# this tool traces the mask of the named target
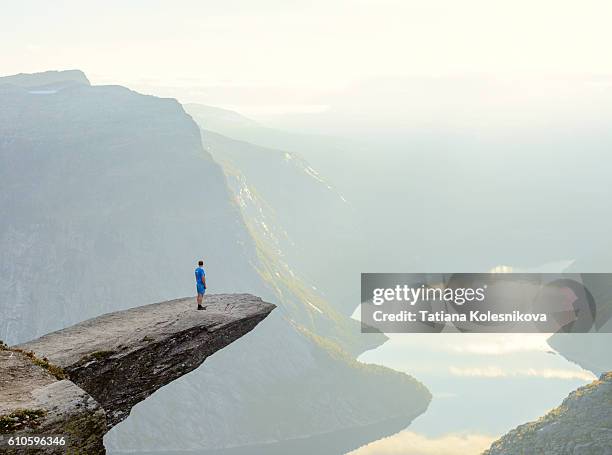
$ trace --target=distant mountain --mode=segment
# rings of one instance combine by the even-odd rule
[[[392,418],[404,420],[406,425],[429,405],[430,393],[411,377],[385,368],[357,363],[353,354],[382,341],[380,335],[369,338],[360,334],[358,324],[345,317],[297,276],[289,280],[291,266],[276,252],[268,254],[269,241],[261,242],[261,231],[253,230],[254,217],[247,219],[221,167],[202,146],[199,128],[175,100],[145,96],[119,86],[97,86],[43,77],[43,86],[4,84],[0,88],[0,246],[0,337],[10,344],[19,342],[103,313],[193,294],[193,263],[203,255],[211,292],[251,292],[280,306],[256,331],[209,358],[206,366],[167,386],[132,410],[131,417],[107,434],[105,444],[112,451],[204,450],[292,440],[371,426]],[[215,157],[233,157],[233,141],[216,137]],[[351,437],[334,450],[339,454],[369,440]],[[289,227],[286,214],[278,214],[279,223],[270,229],[276,232]],[[375,438],[397,431],[397,424],[376,430]],[[267,173],[248,170],[249,177],[259,181]],[[323,188],[336,203],[342,205],[336,194]],[[313,230],[322,219],[311,217]],[[320,452],[321,447],[309,447],[309,453]],[[52,82],[58,89],[45,89]],[[273,165],[275,158],[260,165]]]
[[[268,248],[277,252],[280,259],[291,266],[290,274],[296,273],[307,282],[316,285],[317,291],[333,302],[336,309],[347,315],[351,315],[360,301],[354,292],[359,289],[360,263],[357,259],[363,257],[363,247],[369,242],[360,223],[361,216],[340,189],[304,157],[303,150],[310,156],[308,145],[291,134],[266,128],[232,111],[192,104],[185,107],[203,130],[203,142],[206,149],[222,166],[231,189],[238,200],[245,219],[252,233],[265,242]],[[275,143],[276,147],[261,146],[262,143]],[[281,149],[279,145],[286,145],[287,149]]]
[[[203,131],[203,142],[207,150],[223,168],[230,188],[237,199],[245,220],[253,237],[259,240],[259,245],[266,245],[267,250],[276,254],[277,260],[291,266],[282,273],[288,281],[297,278],[311,286],[316,286],[316,294],[321,294],[334,303],[334,308],[349,315],[359,303],[358,299],[351,299],[350,295],[358,286],[359,274],[350,262],[356,251],[365,240],[360,235],[362,231],[358,228],[355,210],[338,190],[297,153],[274,150],[235,140],[207,131]]]
[[[255,131],[263,129],[268,129],[257,122],[237,112],[221,108],[199,104],[192,104],[188,103],[183,105],[186,110],[202,128],[215,132],[224,132],[231,136],[231,133],[236,133],[235,139],[241,139],[245,130],[251,129]]]
[[[74,84],[90,85],[90,82],[84,73],[79,70],[65,70],[63,71],[48,71],[40,73],[35,73],[29,74],[23,73],[15,75],[0,77],[0,86],[4,84],[12,85],[25,88],[36,88],[40,89],[52,86],[63,87]]]
[[[345,116],[316,114],[322,131],[337,128],[324,128],[322,119],[341,119],[347,127],[347,140],[329,136],[303,134],[225,122],[199,106],[187,105],[186,109],[203,128],[264,147],[299,154],[346,198],[358,217],[355,226],[363,240],[352,249],[355,254],[346,259],[357,275],[361,271],[414,272],[448,270],[486,271],[498,263],[511,263],[528,267],[583,255],[593,263],[592,256],[598,255],[596,271],[608,271],[610,262],[612,218],[605,209],[611,196],[609,178],[611,161],[608,153],[612,140],[609,128],[602,127],[603,117],[599,116],[591,126],[569,123],[563,128],[540,125],[541,116],[532,128],[523,119],[514,127],[496,129],[483,117],[476,128],[467,127],[462,116],[456,117],[457,124],[448,125],[434,114],[442,105],[431,104],[430,97],[417,94],[422,81],[414,81],[403,94],[396,90],[397,99],[390,98],[398,84],[377,85],[372,93],[387,96],[378,99],[376,111],[368,110],[371,105],[360,97],[348,99],[351,111]],[[394,115],[388,108],[410,109],[413,115],[400,119],[402,124],[388,123]],[[524,117],[527,112],[504,112],[497,114]],[[439,83],[424,85],[428,95]],[[450,113],[465,105],[461,103],[450,107]],[[460,94],[467,100],[472,92],[468,90]],[[411,95],[416,95],[417,105],[411,105]],[[360,297],[354,294],[347,301],[355,301]],[[288,124],[278,117],[277,124]]]
[[[300,155],[306,160],[326,178],[331,178],[338,190],[351,200],[348,190],[353,188],[355,181],[355,176],[352,171],[353,166],[346,165],[350,160],[354,160],[360,153],[366,153],[371,150],[364,149],[360,142],[345,138],[313,134],[305,134],[268,127],[231,110],[199,104],[184,104],[185,109],[204,130],[218,133],[230,138],[243,141],[269,149],[282,151]]]

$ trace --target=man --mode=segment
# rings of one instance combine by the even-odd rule
[[[206,283],[205,272],[203,268],[203,262],[201,259],[198,263],[198,267],[195,269],[195,273],[197,293],[197,310],[204,310],[207,308],[204,306],[202,306],[202,302],[206,289]]]

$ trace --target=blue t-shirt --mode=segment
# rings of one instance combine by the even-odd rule
[[[202,285],[202,277],[205,276],[205,272],[203,268],[201,267],[199,267],[195,269],[195,274],[196,282],[198,285]]]

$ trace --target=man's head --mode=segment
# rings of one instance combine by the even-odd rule
[[[198,266],[203,266],[203,261],[201,260],[198,261]]]

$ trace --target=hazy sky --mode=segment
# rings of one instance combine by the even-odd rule
[[[0,19],[0,73],[34,72],[49,69],[81,68],[94,83],[116,83],[163,95],[176,96],[183,101],[199,101],[260,111],[318,110],[326,105],[327,96],[375,79],[452,76],[470,74],[506,75],[511,74],[572,74],[601,75],[612,74],[612,60],[607,58],[612,37],[609,20],[612,15],[612,3],[604,0],[427,0],[420,1],[400,0],[308,1],[287,0],[163,1],[155,0],[88,2],[72,0],[40,1],[23,0],[3,3]]]

